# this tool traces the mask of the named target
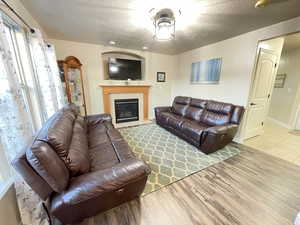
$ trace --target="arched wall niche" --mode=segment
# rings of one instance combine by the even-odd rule
[[[142,80],[145,80],[145,57],[139,55],[134,53],[123,51],[106,51],[108,52],[104,52],[101,54],[102,58],[103,72],[104,76],[104,80],[110,80],[108,73],[108,62],[109,58],[119,58],[123,59],[140,60],[141,62]]]

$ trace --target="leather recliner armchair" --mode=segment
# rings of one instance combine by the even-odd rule
[[[155,115],[157,124],[185,140],[207,154],[214,152],[222,148],[232,141],[238,129],[238,127],[244,112],[244,108],[241,106],[237,106],[232,104],[208,100],[198,99],[189,97],[177,96],[174,100],[172,106],[164,107],[155,107]]]

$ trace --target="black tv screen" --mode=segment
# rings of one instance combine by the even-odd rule
[[[127,79],[136,80],[140,80],[142,79],[141,68],[141,61],[135,60],[124,59],[116,58],[109,58],[108,66],[108,70],[109,78],[115,80],[129,80]]]

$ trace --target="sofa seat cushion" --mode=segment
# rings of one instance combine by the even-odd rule
[[[114,142],[115,141],[119,141],[123,140],[123,138],[119,131],[117,129],[111,128],[113,129],[107,129],[107,130],[106,132],[109,137],[110,140]]]
[[[66,158],[65,162],[72,176],[80,175],[89,172],[90,166],[89,157],[87,136],[85,127],[82,124],[80,119],[76,119],[74,125],[72,138],[67,158]]]
[[[89,149],[90,165],[91,165],[90,170],[91,172],[104,169],[109,168],[119,163],[119,160],[110,141],[105,141],[107,142],[97,144],[97,145]],[[103,136],[108,136],[104,134]]]
[[[208,126],[204,124],[199,123],[195,121],[186,121],[181,125],[181,129],[184,134],[185,135],[192,138],[193,140],[198,142],[199,144],[200,142],[200,141],[202,133]]]
[[[124,161],[125,160],[136,158],[134,154],[131,150],[131,149],[127,143],[127,142],[122,139],[123,140],[112,141],[112,144],[114,148],[114,150],[120,162]]]

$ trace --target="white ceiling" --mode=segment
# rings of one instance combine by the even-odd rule
[[[50,38],[83,42],[106,45],[112,40],[116,41],[116,47],[136,49],[141,50],[143,46],[147,46],[151,51],[168,54],[176,54],[229,38],[244,33],[282,21],[300,16],[300,0],[291,0],[284,2],[269,5],[269,6],[257,9],[253,7],[257,0],[21,0],[27,9],[33,14]],[[153,40],[153,28],[148,11],[152,8],[163,8],[168,7],[181,9],[182,15],[177,18],[176,36],[176,40],[165,42],[158,42]]]

